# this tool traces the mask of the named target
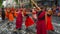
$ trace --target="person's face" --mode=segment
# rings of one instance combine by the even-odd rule
[[[53,15],[52,10],[48,10],[47,13],[47,14],[51,14],[52,16],[52,13]]]

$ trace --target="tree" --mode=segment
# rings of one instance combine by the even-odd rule
[[[0,7],[2,7],[2,0],[0,0]]]
[[[15,0],[17,4],[18,4],[18,0]]]

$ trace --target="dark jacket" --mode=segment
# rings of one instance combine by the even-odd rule
[[[1,13],[2,11],[2,15],[0,16],[2,16],[2,20],[5,20],[5,12],[3,7]]]

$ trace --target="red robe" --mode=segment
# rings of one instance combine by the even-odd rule
[[[37,29],[37,34],[47,34],[47,30],[45,20],[45,11],[41,12],[38,16],[38,20],[36,25]]]
[[[17,29],[21,28],[22,24],[22,16],[21,11],[20,11],[17,16],[16,23],[16,29]]]
[[[47,16],[47,29],[50,30],[54,30],[51,19],[51,16]]]
[[[28,16],[26,19],[25,24],[27,29],[29,26],[31,26],[35,23],[34,22],[32,18]]]

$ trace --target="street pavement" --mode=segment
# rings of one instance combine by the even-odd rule
[[[9,29],[9,26],[7,24],[9,22],[8,20],[5,20],[4,22],[0,22],[0,34],[12,34],[13,33],[14,34],[13,31],[15,27],[15,22],[16,22],[16,19],[14,19],[13,23],[10,24],[10,26],[13,26]],[[52,24],[53,24],[55,31],[48,31],[48,34],[60,34],[60,17],[57,17],[57,16],[52,16]],[[19,31],[17,33],[20,34]],[[3,27],[1,27],[2,25]],[[36,34],[35,32],[34,34]],[[15,33],[15,34],[17,34]],[[4,25],[4,26],[3,26]],[[24,26],[23,26],[24,27]],[[8,32],[8,33],[7,32]],[[24,32],[23,32],[24,33]],[[31,34],[31,33],[30,34]]]
[[[54,27],[55,31],[56,32],[60,34],[60,17],[56,16],[52,16],[52,23]]]

